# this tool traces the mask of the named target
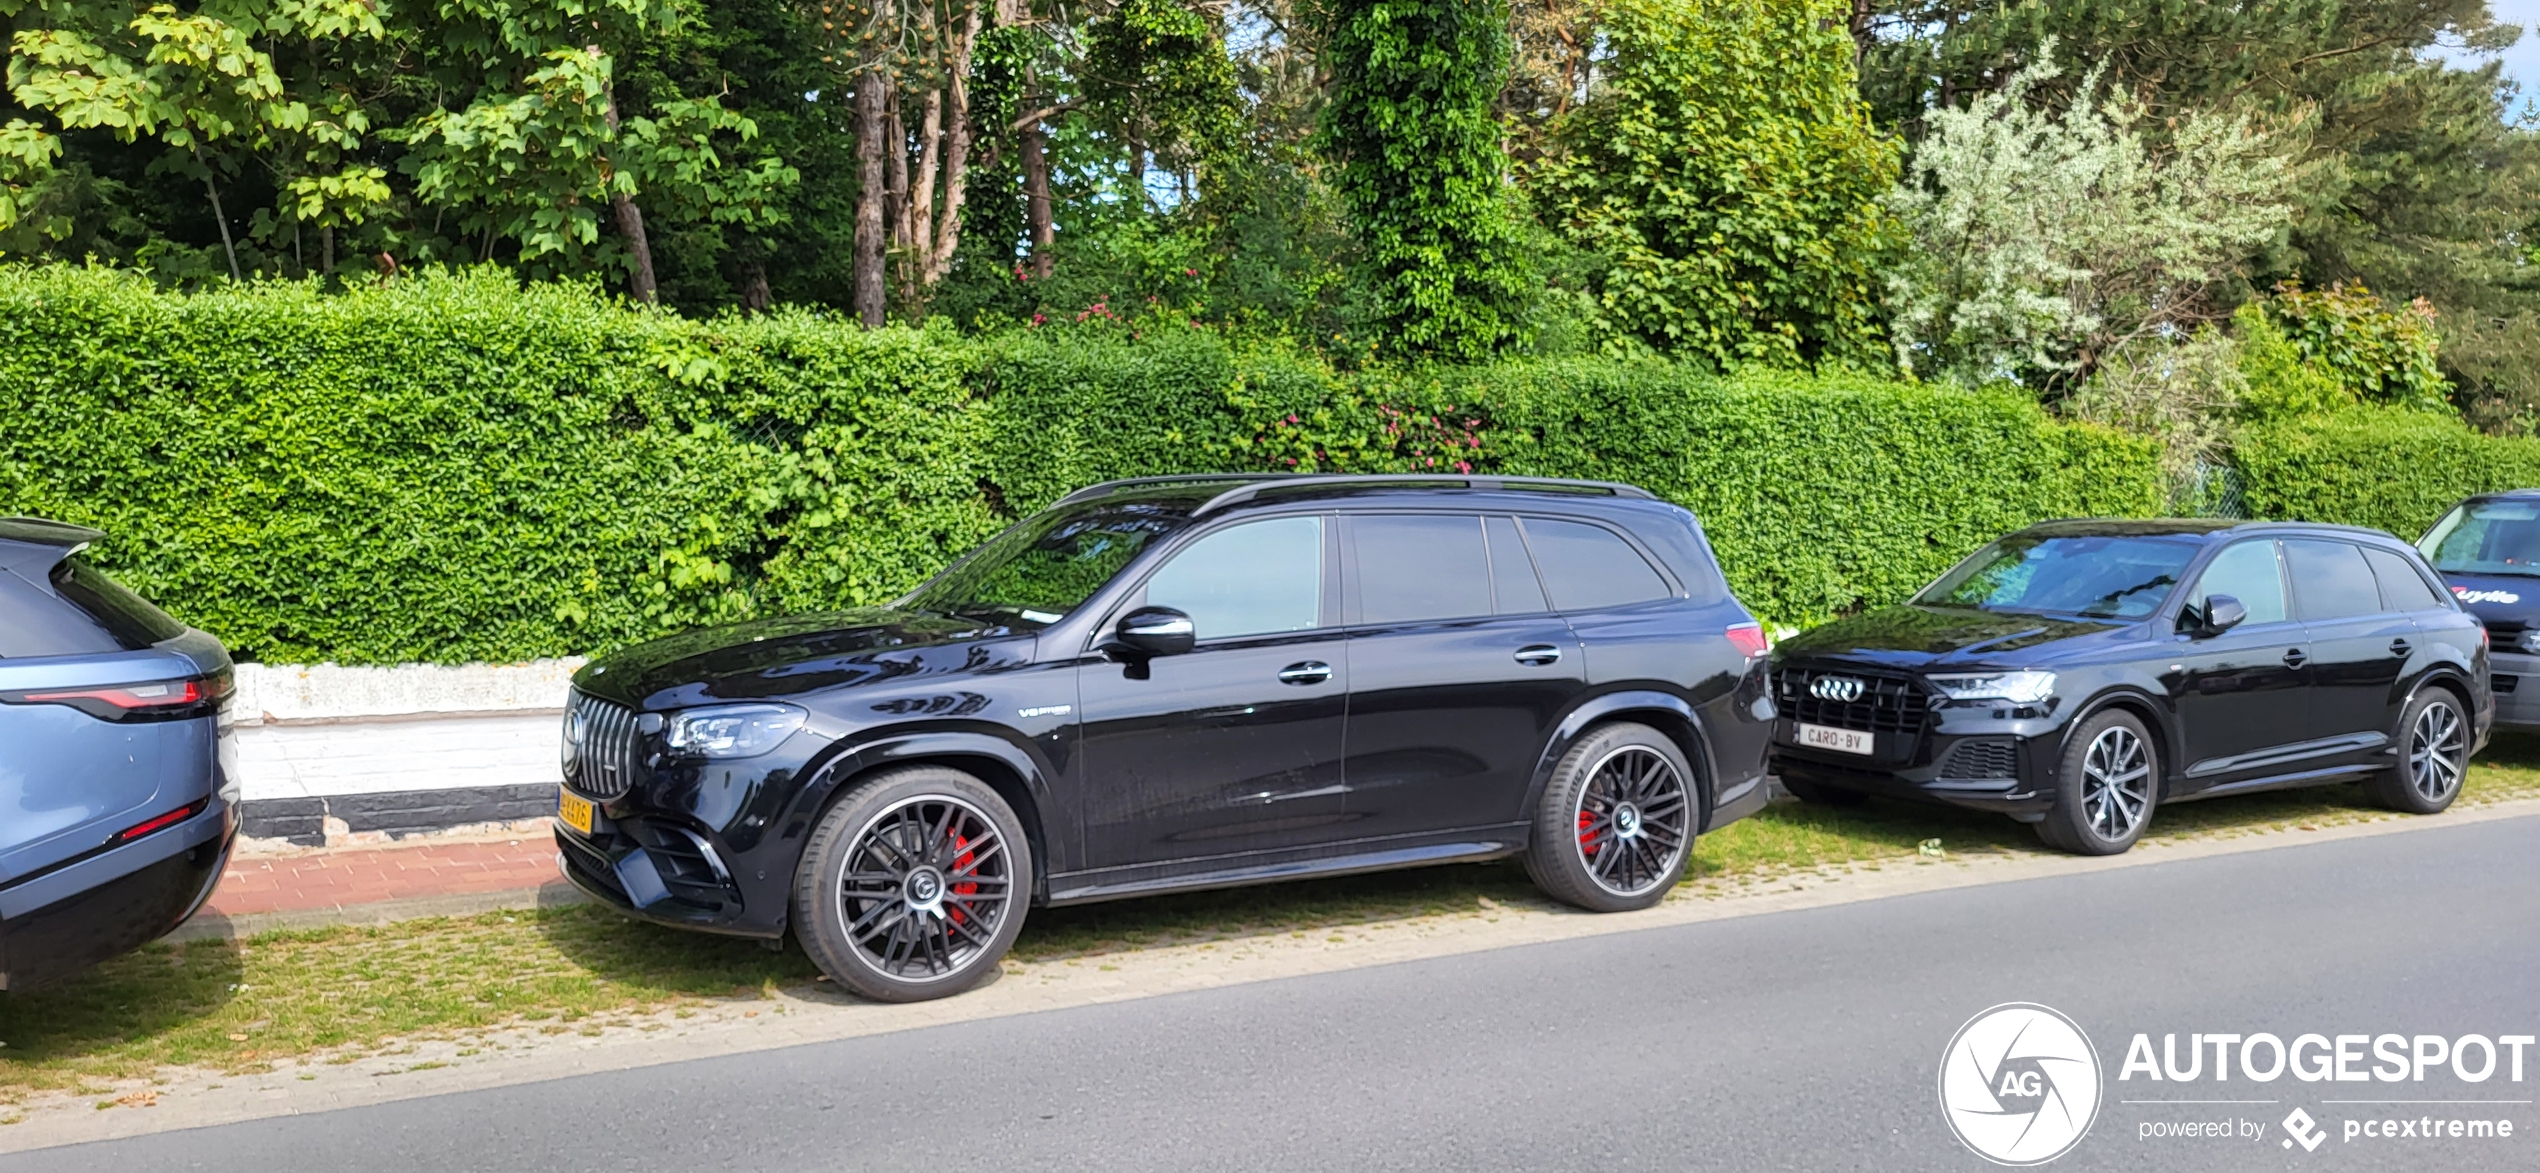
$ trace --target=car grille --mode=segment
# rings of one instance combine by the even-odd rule
[[[2014,779],[2018,777],[2016,742],[2002,739],[1963,740],[1952,748],[1940,772],[1942,778],[1967,780]]]
[[[1852,730],[1920,735],[1930,721],[1929,694],[1909,679],[1852,670],[1789,669],[1777,674],[1775,699],[1781,711],[1797,721]],[[1857,699],[1848,702],[1819,698],[1810,691],[1815,682],[1824,676],[1860,680],[1864,687]]]
[[[641,767],[640,737],[634,712],[629,708],[575,691],[570,696],[568,721],[579,721],[582,739],[565,782],[580,793],[604,800],[625,794],[633,784]]]
[[[2491,688],[2494,693],[2501,694],[2509,694],[2515,692],[2520,678],[2516,675],[2504,674],[2491,675]]]

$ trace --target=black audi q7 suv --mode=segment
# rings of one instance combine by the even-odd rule
[[[2185,521],[2064,521],[2035,526],[1986,545],[1908,602],[1830,624],[1785,641],[1775,652],[1776,763],[1786,788],[1804,800],[1841,801],[1872,793],[1931,799],[2030,821],[2047,844],[2088,855],[2122,853],[2138,839],[2158,804],[2324,782],[2365,781],[2379,802],[2407,812],[2439,812],[2457,796],[2468,758],[2484,743],[2492,716],[2485,629],[2457,606],[2413,548],[2380,531],[2310,524]]]
[[[576,674],[564,733],[565,783],[556,835],[566,876],[605,902],[661,923],[767,939],[791,934],[828,975],[870,998],[901,1001],[946,996],[992,975],[1031,907],[1519,854],[1548,893],[1590,910],[1629,910],[1657,902],[1683,871],[1695,835],[1760,808],[1772,720],[1761,628],[1727,589],[1694,516],[1630,486],[1509,477],[1171,477],[1095,485],[1010,528],[888,608],[767,620],[674,636],[600,657]]]
[[[2471,497],[2453,508],[2421,538],[2417,546],[2444,580],[2455,600],[2484,623],[2492,641],[2490,682],[2496,699],[2496,729],[2540,733],[2540,488]]]

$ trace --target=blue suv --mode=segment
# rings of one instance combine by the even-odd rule
[[[212,893],[235,837],[237,792],[227,709],[232,680],[232,661],[219,641],[174,619],[86,563],[79,552],[102,533],[31,518],[0,518],[0,991],[19,991],[68,975],[164,935],[188,919]]]

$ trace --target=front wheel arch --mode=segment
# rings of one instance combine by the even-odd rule
[[[1053,855],[1045,823],[1047,775],[1031,756],[1000,738],[975,732],[909,730],[865,740],[829,759],[802,792],[784,826],[798,839],[807,839],[809,829],[864,779],[882,770],[932,764],[970,773],[999,794],[1022,823],[1026,841],[1037,864],[1032,881],[1032,904],[1046,904],[1048,875],[1061,865]],[[800,848],[787,867],[799,861]]]
[[[2130,687],[2118,686],[2100,692],[2078,707],[2057,733],[2054,754],[2059,764],[2070,745],[2072,735],[2092,718],[2112,708],[2121,709],[2139,721],[2152,736],[2159,755],[2158,799],[2168,801],[2171,797],[2171,781],[2185,766],[2184,731],[2175,720],[2175,714],[2148,694]]]

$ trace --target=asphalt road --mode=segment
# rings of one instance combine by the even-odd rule
[[[1921,895],[1505,950],[3,1157],[0,1170],[208,1170],[457,1173],[464,1170],[1364,1170],[1991,1169],[1952,1137],[1937,1101],[1936,1065],[1960,1024],[1999,1002],[2042,1002],[2088,1031],[2106,1075],[2105,1108],[2057,1169],[2540,1169],[2540,1047],[2528,1048],[2523,1082],[2464,1083],[2438,1064],[2423,1082],[2117,1082],[2133,1034],[2195,1033],[2540,1034],[2540,816]],[[2414,1116],[2514,1121],[2511,1139],[2343,1139],[2345,1120]],[[2244,1121],[2267,1126],[2259,1138],[2144,1138],[2147,1124]],[[2317,1151],[2284,1150],[2280,1122],[2300,1106],[2329,1132]],[[2328,1104],[2371,1097],[2491,1101],[2466,1105]],[[2127,1099],[2266,1099],[2262,1104],[2145,1105]]]

